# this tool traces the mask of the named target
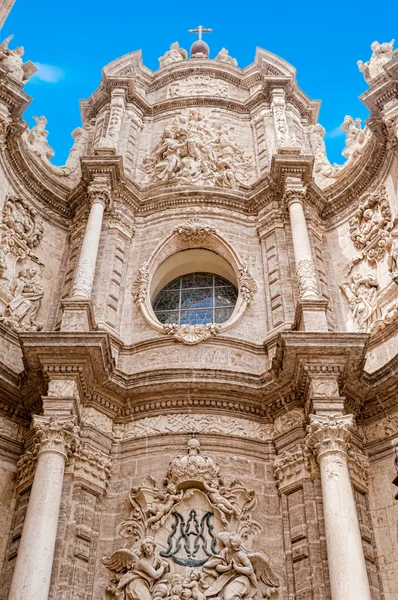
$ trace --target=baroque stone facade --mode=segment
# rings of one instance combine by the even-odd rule
[[[397,600],[398,544],[398,506],[394,498],[394,448],[398,443],[398,105],[397,96],[398,63],[393,43],[373,43],[371,59],[357,64],[365,79],[362,100],[371,112],[366,123],[347,115],[341,127],[346,134],[343,165],[332,165],[327,158],[322,125],[318,123],[319,102],[311,101],[298,87],[293,66],[269,52],[258,48],[253,64],[242,69],[224,47],[211,59],[202,26],[189,53],[175,41],[160,59],[155,73],[143,66],[140,52],[132,52],[105,66],[100,86],[82,105],[82,125],[72,132],[74,143],[65,166],[53,166],[46,116],[39,116],[30,130],[22,118],[29,101],[23,86],[36,69],[7,38],[0,46],[0,417],[0,540],[1,600],[113,600],[263,600]]]

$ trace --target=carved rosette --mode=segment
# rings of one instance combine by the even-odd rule
[[[139,305],[145,301],[147,293],[148,287],[149,276],[148,267],[148,262],[145,262],[139,270],[133,285],[133,297],[135,302]]]
[[[80,443],[79,432],[79,427],[75,425],[75,421],[61,421],[53,417],[48,418],[34,415],[32,426],[34,433],[34,453],[38,455],[44,452],[52,452],[61,454],[67,461],[73,452],[78,448]]]
[[[180,236],[184,242],[188,242],[201,243],[211,234],[216,233],[217,229],[197,219],[189,219],[184,223],[175,227],[172,232],[173,233]]]
[[[354,423],[354,418],[352,415],[334,416],[330,415],[324,416],[314,415],[310,415],[310,423],[307,428],[308,435],[306,439],[306,447],[314,452],[315,456],[319,459],[324,453],[347,453]]]
[[[303,479],[311,477],[311,454],[305,446],[299,445],[295,450],[285,451],[277,456],[274,460],[273,466],[277,483],[278,489],[281,490],[290,485],[298,482]]]
[[[319,298],[317,279],[315,267],[313,261],[309,259],[305,259],[298,262],[296,266],[296,273],[298,278],[299,290],[299,296],[301,299],[314,298]]]
[[[164,332],[169,335],[173,336],[176,341],[182,342],[188,345],[194,345],[203,341],[218,333],[220,330],[220,326],[213,323],[206,324],[199,324],[195,325],[181,324],[168,324],[164,325]]]
[[[255,281],[250,273],[249,268],[247,262],[245,262],[242,267],[239,271],[239,290],[243,298],[247,305],[251,303],[256,292],[258,288]]]
[[[77,448],[74,454],[74,477],[82,479],[103,489],[104,491],[107,487],[111,473],[112,460],[101,451],[92,449],[88,444],[84,443]]]

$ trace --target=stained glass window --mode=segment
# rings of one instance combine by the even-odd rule
[[[153,304],[154,311],[159,321],[164,324],[188,324],[192,325],[214,323],[223,323],[231,317],[237,301],[238,291],[234,285],[224,278],[210,273],[199,272],[180,276],[169,283],[158,293]]]

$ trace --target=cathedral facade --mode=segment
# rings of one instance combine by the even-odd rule
[[[44,115],[29,130],[22,116],[31,99],[23,87],[36,68],[9,39],[0,45],[0,523],[0,600],[265,600],[397,600],[398,546],[398,504],[394,498],[394,448],[398,441],[398,65],[392,43],[373,43],[370,60],[357,63],[365,78],[362,100],[371,112],[366,124],[347,115],[341,127],[346,133],[343,165],[330,164],[326,154],[323,128],[318,122],[319,102],[311,100],[297,85],[295,69],[280,57],[259,48],[252,64],[242,69],[224,48],[211,60],[201,27],[189,53],[174,42],[154,72],[143,65],[140,52],[130,53],[104,66],[100,87],[81,103],[82,125],[72,132],[74,144],[64,167],[53,166]]]

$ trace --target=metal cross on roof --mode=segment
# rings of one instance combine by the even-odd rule
[[[202,41],[202,37],[203,33],[211,32],[214,30],[207,28],[202,27],[204,26],[199,25],[197,28],[188,30],[189,33],[197,33],[198,35],[198,39]]]

